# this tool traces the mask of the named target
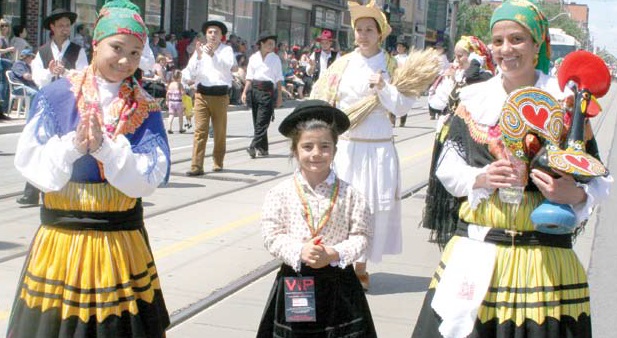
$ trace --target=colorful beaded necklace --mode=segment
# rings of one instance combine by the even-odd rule
[[[336,178],[331,191],[329,207],[325,211],[320,218],[316,228],[315,225],[315,219],[312,212],[310,205],[298,178],[297,174],[294,178],[295,185],[297,193],[301,201],[303,208],[303,216],[311,233],[313,238],[319,235],[324,226],[326,225],[330,218],[338,197],[340,185],[340,180]]]

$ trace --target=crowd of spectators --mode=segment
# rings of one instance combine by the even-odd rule
[[[183,70],[187,65],[189,59],[195,50],[195,45],[198,40],[204,38],[202,34],[191,29],[177,34],[160,31],[151,34],[149,38],[149,46],[156,60],[154,68],[143,73],[141,79],[145,88],[151,95],[160,100],[163,105],[167,86],[171,80],[171,75],[174,70]],[[280,56],[283,69],[284,79],[282,95],[284,100],[302,100],[309,96],[314,82],[319,77],[315,70],[315,62],[314,55],[322,51],[319,37],[306,46],[290,45],[285,41],[278,41],[276,53]],[[256,50],[255,46],[250,44],[247,40],[235,34],[230,34],[224,42],[233,48],[239,69],[233,73],[234,78],[230,92],[230,105],[242,105],[240,97],[246,81],[246,68],[249,58]],[[7,61],[4,68],[10,67],[10,63],[19,60],[21,50],[28,49],[36,54],[36,50],[27,41],[27,31],[24,25],[16,25],[12,27],[12,38],[10,32],[9,23],[0,19],[0,56]],[[71,41],[77,44],[85,50],[89,61],[92,55],[92,40],[89,29],[85,24],[77,24]],[[8,91],[6,86],[0,86],[0,101],[8,102]],[[336,44],[326,45],[334,53],[342,53]],[[188,94],[193,93],[190,81],[183,81]],[[0,85],[5,82],[4,73],[7,69],[0,69],[3,73]],[[2,117],[7,108],[3,106]]]

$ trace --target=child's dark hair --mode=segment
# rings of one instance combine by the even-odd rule
[[[331,134],[333,141],[335,147],[338,141],[338,135],[337,128],[335,123],[330,124],[322,120],[316,119],[311,119],[305,121],[299,122],[296,127],[289,136],[291,140],[291,152],[292,158],[296,151],[299,140],[303,132],[308,131],[323,129],[328,130]]]

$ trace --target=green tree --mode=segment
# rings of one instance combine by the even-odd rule
[[[580,42],[583,48],[587,49],[589,37],[587,32],[578,25],[578,23],[567,15],[563,15],[562,13],[567,13],[562,10],[561,4],[543,3],[538,5],[549,21],[549,26],[552,28],[560,28],[567,34],[573,36],[576,40]]]
[[[603,48],[596,50],[596,54],[602,58],[607,64],[613,65],[617,65],[617,58],[604,48]]]
[[[457,35],[454,44],[458,41],[462,35],[472,35],[477,37],[487,44],[491,43],[491,36],[489,26],[493,10],[491,6],[487,4],[475,5],[466,1],[461,3],[460,2],[457,18]]]

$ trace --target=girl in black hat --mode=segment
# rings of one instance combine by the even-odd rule
[[[353,263],[367,248],[373,232],[368,205],[362,195],[345,182],[340,180],[331,169],[339,135],[349,127],[349,120],[343,112],[320,100],[303,101],[281,124],[278,130],[291,140],[291,151],[299,166],[293,177],[281,183],[268,192],[263,206],[261,223],[265,246],[272,255],[282,260],[283,264],[276,278],[256,337],[376,337],[373,321],[362,287],[353,270]]]

